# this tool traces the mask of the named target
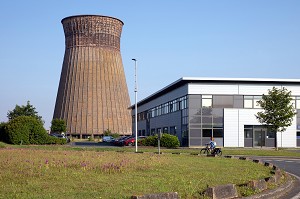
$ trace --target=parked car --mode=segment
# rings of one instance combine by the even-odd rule
[[[135,145],[135,137],[131,137],[131,138],[124,141],[124,146],[131,146]],[[144,139],[148,136],[138,136],[137,139],[138,141],[142,139]]]
[[[111,136],[103,136],[102,141],[105,142],[113,142],[115,139]]]
[[[115,143],[115,145],[122,146],[126,145],[124,144],[127,139],[130,139],[134,136],[126,136],[122,138],[118,140],[119,141]]]
[[[119,144],[120,146],[120,142],[129,136],[122,136],[120,137],[115,139],[113,143],[113,144],[118,146]]]

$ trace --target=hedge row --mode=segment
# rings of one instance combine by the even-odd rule
[[[172,135],[168,134],[162,134],[162,136],[160,140],[160,146],[163,147],[172,148],[176,148],[180,146],[180,143],[177,136]],[[154,136],[150,136],[140,141],[139,143],[144,146],[158,146],[158,135],[152,135]]]
[[[12,144],[22,144],[26,145],[31,144],[35,144],[39,145],[44,144],[65,144],[66,140],[54,137],[49,136],[44,128],[42,123],[37,119],[33,117],[29,116],[20,116],[13,119],[11,120],[7,123],[1,123],[0,126],[0,140],[7,143]]]

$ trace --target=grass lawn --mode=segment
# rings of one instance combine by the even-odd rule
[[[270,176],[270,169],[261,165],[246,161],[242,161],[234,159],[216,158],[210,158],[198,156],[186,155],[164,154],[160,155],[152,153],[120,153],[113,151],[96,151],[95,149],[85,150],[75,148],[60,146],[48,146],[8,147],[0,148],[0,198],[130,198],[130,196],[137,194],[142,194],[177,191],[182,198],[200,198],[199,192],[204,191],[208,186],[212,186],[231,183],[238,184],[246,183],[251,179],[255,179],[264,178]],[[135,150],[132,148],[122,148],[128,150]]]

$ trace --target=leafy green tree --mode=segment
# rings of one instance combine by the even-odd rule
[[[38,119],[31,116],[20,116],[11,120],[6,124],[4,129],[5,131],[5,135],[8,139],[7,142],[11,144],[47,144],[48,142],[48,135],[42,124]]]
[[[29,116],[33,117],[37,119],[43,124],[45,122],[41,119],[43,118],[37,114],[39,113],[37,112],[35,107],[29,103],[31,102],[29,101],[27,101],[27,105],[21,105],[23,106],[16,105],[14,109],[12,111],[8,111],[7,116],[9,120],[15,119],[16,117],[23,116]]]
[[[296,114],[296,112],[294,106],[292,102],[293,98],[291,96],[291,91],[289,91],[285,88],[280,89],[273,87],[273,88],[268,90],[268,95],[263,95],[261,101],[260,99],[257,103],[262,107],[263,111],[257,113],[256,117],[261,124],[268,125],[269,129],[274,132],[275,132],[275,140],[276,150],[278,150],[277,139],[277,132],[283,132],[285,131],[287,127],[292,125],[293,118]]]
[[[66,132],[67,127],[66,122],[62,119],[56,118],[52,120],[51,125],[51,132],[58,132],[63,133],[61,132]]]

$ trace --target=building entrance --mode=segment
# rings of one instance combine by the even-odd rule
[[[266,139],[267,129],[263,128],[254,128],[254,139],[253,146],[255,147],[259,147],[266,146],[265,137]]]

